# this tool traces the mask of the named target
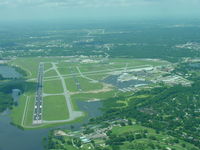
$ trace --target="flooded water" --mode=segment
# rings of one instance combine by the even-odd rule
[[[194,69],[200,69],[200,63],[198,62],[196,63],[192,63],[188,65]]]
[[[5,78],[19,78],[23,76],[15,70],[16,69],[9,66],[5,66],[1,65],[3,66],[0,65],[0,74]]]
[[[18,102],[21,91],[22,90],[17,89],[13,89],[12,92],[12,97],[14,101],[14,102]]]
[[[47,129],[37,130],[30,130],[24,131],[16,127],[11,125],[10,122],[8,115],[2,115],[4,116],[0,116],[0,150],[42,150],[42,137],[47,135],[48,130]]]
[[[0,115],[0,150],[43,150],[42,141],[43,137],[47,136],[49,130],[54,129],[52,128],[44,129],[26,130],[22,130],[10,124],[11,119],[10,121],[9,114],[7,113],[3,113],[5,114]],[[65,128],[70,129],[70,126],[73,125],[75,129],[79,129],[84,123],[87,123],[90,118],[99,116],[102,114],[99,108],[102,107],[102,102],[99,101],[95,102],[88,102],[78,101],[77,104],[81,110],[87,112],[88,116],[85,118],[83,122],[79,123],[64,125],[55,128]]]

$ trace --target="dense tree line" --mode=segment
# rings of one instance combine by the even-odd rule
[[[22,80],[16,80],[4,81],[0,83],[0,112],[2,112],[6,110],[8,108],[10,108],[11,109],[14,104],[11,94],[13,89],[20,89],[22,93],[25,91],[35,91],[36,85],[36,83],[31,82],[27,82],[27,81],[20,79]]]
[[[168,134],[184,140],[193,144],[194,144],[200,148],[200,117],[199,119],[200,113],[200,81],[196,80],[191,87],[184,87],[179,85],[172,87],[166,87],[156,88],[151,90],[141,91],[137,93],[132,96],[116,98],[121,100],[129,98],[129,105],[124,108],[110,108],[110,103],[105,101],[104,108],[105,114],[101,117],[95,120],[94,118],[91,122],[100,122],[103,120],[110,120],[118,118],[132,118],[136,119],[136,121],[144,126],[156,129],[158,131],[162,131]],[[150,96],[146,98],[135,98],[135,96],[140,95],[144,95],[148,94]],[[114,102],[113,98],[111,98],[111,101]]]

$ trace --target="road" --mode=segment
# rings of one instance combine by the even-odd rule
[[[94,83],[98,83],[99,81],[92,79],[84,75],[83,74],[80,70],[78,66],[76,66],[76,68],[79,73],[81,77],[91,81]]]

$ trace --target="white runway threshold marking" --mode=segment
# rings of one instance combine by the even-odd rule
[[[26,116],[28,108],[27,110],[27,108],[29,100],[30,97],[28,96],[26,96],[26,99],[25,106],[22,119],[21,124],[22,126],[26,125],[24,123]]]
[[[42,122],[42,113],[43,97],[43,80],[44,68],[44,64],[42,63],[40,63],[38,69],[38,74],[37,85],[36,90],[35,103],[33,117],[33,124],[41,124]]]

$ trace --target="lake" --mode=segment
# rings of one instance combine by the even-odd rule
[[[0,74],[5,78],[19,78],[23,76],[20,74],[20,73],[15,70],[15,68],[8,66],[4,65],[0,65]]]
[[[0,150],[43,150],[42,140],[43,138],[44,137],[48,135],[48,131],[52,129],[61,128],[65,128],[70,129],[70,126],[73,125],[75,129],[79,129],[83,124],[87,123],[90,118],[96,117],[101,115],[102,113],[100,109],[98,109],[102,107],[102,102],[100,101],[91,102],[77,101],[77,105],[79,106],[80,110],[84,111],[88,113],[88,115],[84,120],[83,122],[73,124],[69,124],[56,127],[52,128],[42,129],[26,130],[22,130],[12,125],[10,125],[10,122],[9,113],[5,113],[1,115],[0,116]]]

